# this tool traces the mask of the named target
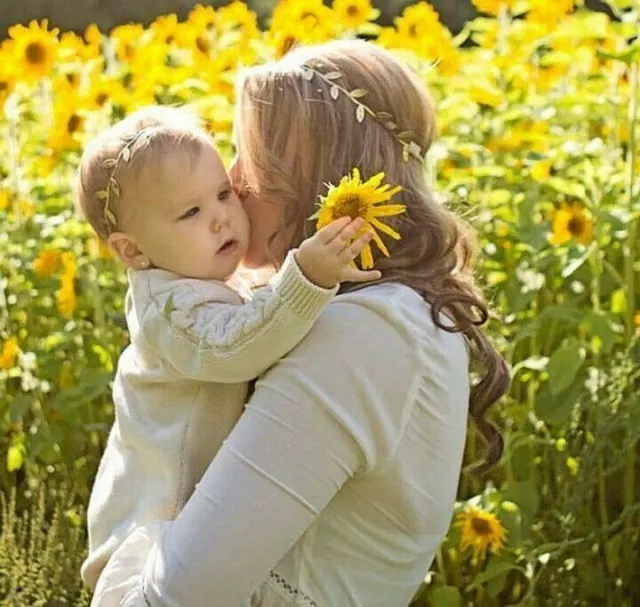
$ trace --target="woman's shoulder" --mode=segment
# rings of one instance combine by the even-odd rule
[[[332,319],[348,318],[352,320],[351,325],[364,326],[363,331],[373,331],[384,326],[400,335],[407,346],[421,358],[446,350],[447,357],[456,356],[466,359],[468,354],[466,342],[464,335],[443,330],[434,321],[430,304],[418,293],[409,286],[395,282],[388,282],[368,286],[364,288],[341,294],[328,306],[327,313]],[[441,324],[446,326],[452,324],[449,318],[441,314],[439,320]]]

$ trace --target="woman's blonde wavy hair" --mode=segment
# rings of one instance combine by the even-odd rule
[[[509,384],[509,368],[480,327],[488,320],[487,306],[472,274],[474,243],[470,227],[435,201],[428,187],[424,163],[412,157],[405,161],[402,146],[384,125],[368,116],[361,122],[357,121],[355,101],[342,94],[334,100],[330,93],[331,81],[317,77],[306,79],[302,73],[309,67],[323,73],[340,72],[339,84],[348,90],[365,89],[364,102],[374,112],[391,113],[399,131],[412,131],[412,138],[426,154],[437,132],[433,105],[420,78],[382,48],[362,41],[339,41],[294,50],[281,60],[245,70],[238,79],[236,130],[241,173],[247,184],[262,200],[283,206],[280,229],[276,235],[288,249],[296,246],[314,231],[314,223],[308,220],[315,210],[319,195],[326,193],[326,182],[335,183],[357,166],[365,179],[383,170],[388,183],[402,186],[401,200],[407,207],[406,214],[386,219],[402,236],[402,240],[389,242],[390,257],[378,256],[374,266],[382,272],[384,281],[400,282],[414,289],[430,304],[433,321],[444,330],[465,333],[485,373],[471,389],[469,413],[488,445],[487,457],[477,470],[485,471],[499,460],[503,446],[501,434],[485,417],[488,408],[504,394]],[[440,322],[441,311],[454,320],[453,328]],[[343,284],[342,291],[356,287]]]

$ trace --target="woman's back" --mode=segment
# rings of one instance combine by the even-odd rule
[[[438,545],[448,529],[457,488],[465,440],[469,390],[467,351],[463,336],[438,329],[432,321],[429,307],[412,289],[396,284],[382,284],[338,297],[325,313],[323,327],[318,326],[283,364],[296,366],[299,356],[302,373],[309,351],[322,365],[322,357],[336,357],[346,373],[334,376],[331,384],[319,386],[334,418],[338,418],[345,430],[359,441],[365,464],[340,490],[275,568],[254,599],[254,603],[266,607],[286,604],[299,605],[389,607],[406,605],[429,569]],[[330,353],[321,350],[338,327],[344,327],[343,340],[358,340],[364,336],[361,361],[352,356],[358,350],[331,343]],[[342,381],[351,381],[360,401],[356,408],[335,398],[343,393]],[[347,329],[352,322],[361,324],[351,332]],[[384,382],[376,381],[376,374],[385,374]],[[389,323],[395,330],[390,333],[383,325]]]

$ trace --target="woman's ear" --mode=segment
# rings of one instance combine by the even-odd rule
[[[129,267],[140,270],[149,268],[152,265],[149,259],[141,250],[133,237],[126,233],[120,232],[115,232],[110,234],[107,240],[109,244],[114,250],[122,262]]]

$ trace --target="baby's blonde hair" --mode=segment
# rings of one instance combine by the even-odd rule
[[[430,303],[434,322],[444,330],[465,333],[486,373],[471,389],[470,414],[490,447],[482,471],[500,459],[503,438],[485,416],[487,409],[509,388],[509,369],[480,326],[489,318],[485,301],[473,275],[474,242],[472,229],[433,198],[425,174],[424,159],[437,133],[434,106],[421,79],[386,50],[364,41],[336,41],[326,44],[296,49],[279,61],[246,70],[239,80],[236,130],[240,151],[240,168],[249,186],[264,201],[282,205],[281,226],[272,239],[280,238],[283,249],[295,247],[315,229],[309,218],[316,210],[318,196],[326,193],[326,182],[336,183],[356,166],[366,179],[384,170],[387,183],[403,186],[398,200],[407,206],[406,214],[384,219],[403,236],[401,240],[388,242],[390,257],[378,256],[375,267],[383,272],[383,281],[394,281],[410,286]],[[454,327],[442,323],[439,312],[443,312],[453,320]]]
[[[131,195],[132,191],[139,195],[141,190],[135,186],[160,170],[162,162],[169,150],[187,153],[192,161],[205,145],[212,145],[211,140],[195,113],[183,107],[149,106],[136,111],[99,134],[86,146],[81,159],[77,175],[77,190],[76,201],[79,211],[87,220],[101,239],[106,241],[109,235],[118,229],[123,218],[136,202]]]

